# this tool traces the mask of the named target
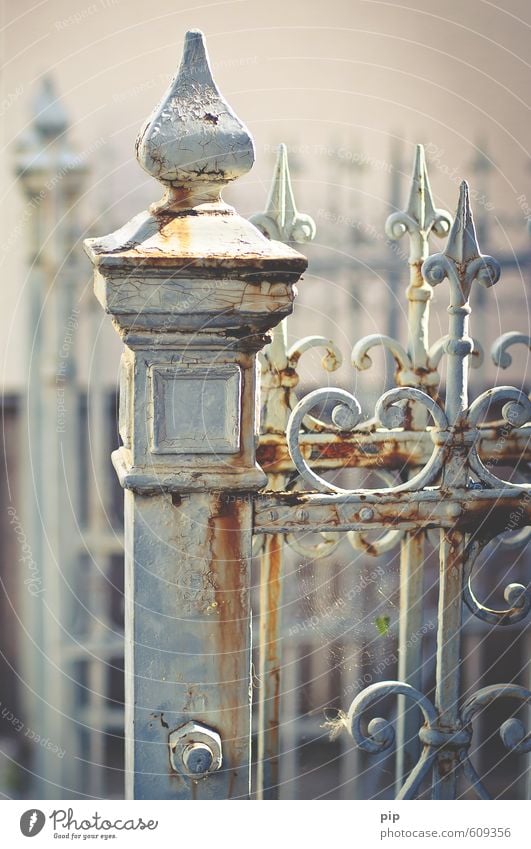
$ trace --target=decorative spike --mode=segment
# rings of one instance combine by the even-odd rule
[[[389,216],[386,222],[386,232],[390,239],[398,239],[407,232],[410,237],[410,263],[414,264],[426,258],[428,254],[428,238],[432,232],[439,237],[445,236],[449,231],[452,221],[451,217],[447,211],[435,208],[428,175],[423,145],[417,144],[415,151],[415,155],[409,199],[405,211],[396,212]]]
[[[424,150],[423,145],[417,143],[415,151],[415,157],[409,198],[406,210],[407,214],[418,223],[420,227],[423,231],[427,218],[426,202],[429,204],[432,212],[434,207],[427,175]]]
[[[477,239],[469,198],[469,189],[467,181],[462,181],[460,188],[460,194],[454,222],[451,229],[447,245],[444,254],[451,259],[460,264],[465,264],[481,255]]]
[[[141,130],[136,143],[137,159],[146,171],[170,189],[164,206],[191,207],[203,202],[219,202],[221,188],[250,170],[254,162],[254,150],[251,135],[221,95],[212,77],[203,34],[200,30],[191,30],[186,34],[182,61],[178,72],[159,104]]]
[[[286,145],[282,142],[279,147],[272,184],[266,207],[265,213],[275,220],[281,233],[284,233],[286,229],[286,222],[294,218],[296,211],[294,196],[291,183],[291,179],[289,171]]]
[[[482,285],[489,287],[497,283],[501,272],[499,264],[494,258],[481,254],[477,239],[470,203],[468,182],[462,181],[455,220],[452,226],[447,245],[443,252],[430,256],[422,265],[422,275],[427,282],[434,286],[440,283],[446,278],[450,279],[451,297],[451,306],[467,303],[473,281],[477,279]]]
[[[287,148],[285,144],[280,144],[275,165],[273,180],[264,212],[253,215],[250,220],[269,238],[285,242],[294,241],[300,243],[308,242],[314,239],[316,232],[316,226],[314,220],[308,215],[299,213],[296,207],[289,169],[288,161]]]
[[[43,136],[47,138],[52,138],[61,135],[68,128],[68,121],[66,113],[62,104],[56,93],[55,86],[51,77],[47,74],[40,82],[33,104],[35,114],[34,125],[38,132]]]

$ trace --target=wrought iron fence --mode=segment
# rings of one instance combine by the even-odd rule
[[[462,700],[460,679],[463,601],[475,617],[499,626],[521,622],[530,610],[531,596],[523,584],[508,584],[503,609],[482,604],[474,583],[474,564],[490,541],[511,533],[521,541],[531,516],[529,485],[497,476],[497,465],[511,462],[526,471],[531,403],[523,390],[502,385],[469,401],[468,372],[483,355],[469,331],[471,288],[493,286],[501,275],[497,261],[479,251],[466,182],[461,187],[455,219],[434,207],[422,146],[417,148],[407,210],[391,215],[386,225],[389,239],[409,238],[408,337],[406,343],[378,333],[357,341],[351,353],[355,369],[369,369],[372,349],[382,346],[396,361],[396,385],[379,398],[373,418],[364,421],[359,401],[344,389],[321,388],[296,401],[297,364],[308,348],[323,347],[325,369],[334,371],[342,356],[331,340],[310,336],[287,348],[285,318],[292,310],[294,284],[306,267],[305,258],[281,242],[310,241],[316,230],[311,218],[296,211],[285,148],[281,147],[267,209],[249,224],[221,201],[219,189],[251,168],[254,156],[250,136],[220,95],[212,79],[201,34],[188,33],[180,72],[137,139],[138,162],[166,187],[164,199],[111,236],[88,242],[88,252],[96,268],[96,293],[123,339],[121,429],[123,445],[113,458],[126,495],[126,719],[128,795],[140,798],[238,798],[249,794],[251,690],[250,641],[250,565],[253,554],[261,556],[258,795],[273,798],[278,787],[281,667],[279,613],[283,545],[308,553],[300,534],[319,531],[321,539],[311,556],[329,554],[346,534],[353,545],[376,554],[401,546],[399,680],[370,684],[335,721],[333,731],[348,734],[364,752],[379,754],[396,745],[396,798],[414,798],[430,787],[434,798],[456,798],[461,774],[481,799],[489,795],[470,758],[473,718],[488,705],[508,697],[518,706],[531,701],[531,692],[513,683],[487,687]],[[440,560],[435,699],[420,692],[421,649],[424,548],[427,533],[437,533]],[[434,343],[428,341],[428,311],[436,286],[449,287],[449,333]],[[367,468],[383,479],[384,487],[351,489],[325,479],[326,469]],[[519,717],[511,716],[499,728],[504,746],[512,752],[529,752],[531,742]],[[503,369],[510,361],[509,346],[531,341],[522,334],[505,333],[492,347],[494,362]],[[373,711],[376,702],[398,696],[397,731]],[[256,359],[262,363],[263,411],[257,415]],[[429,237],[448,238],[443,252],[429,256]],[[444,357],[447,363],[444,393],[438,369]],[[369,543],[366,534],[380,529],[380,539]]]
[[[515,461],[526,461],[526,446],[521,442],[516,451],[504,442],[525,434],[530,409],[528,396],[511,386],[488,391],[468,405],[467,368],[479,365],[484,355],[477,341],[468,337],[469,294],[475,280],[490,288],[499,278],[499,264],[479,252],[466,186],[463,182],[454,223],[448,213],[434,208],[422,146],[417,147],[407,210],[390,215],[385,230],[391,239],[409,235],[408,346],[378,333],[359,340],[352,349],[352,365],[359,370],[371,367],[370,350],[381,345],[395,358],[397,388],[385,393],[377,404],[374,419],[363,422],[360,403],[345,390],[327,388],[312,392],[296,405],[291,387],[297,384],[296,363],[301,351],[318,344],[327,350],[323,364],[333,371],[341,357],[332,342],[318,337],[305,339],[286,351],[284,329],[276,329],[273,343],[264,355],[265,386],[261,444],[264,458],[274,449],[281,463],[287,430],[289,452],[299,477],[313,489],[334,495],[329,501],[296,494],[298,509],[286,523],[286,542],[300,550],[294,529],[319,528],[324,540],[307,555],[324,556],[341,541],[333,527],[343,525],[354,545],[364,546],[363,530],[382,528],[386,533],[369,546],[374,557],[400,544],[401,550],[399,681],[373,684],[357,697],[343,721],[360,748],[375,754],[394,745],[394,731],[382,718],[372,720],[366,733],[362,729],[362,712],[383,696],[395,693],[400,699],[397,715],[397,797],[411,798],[418,793],[432,767],[434,798],[455,798],[458,766],[482,798],[488,796],[467,756],[471,741],[471,721],[476,712],[502,695],[527,702],[530,693],[525,688],[506,685],[482,689],[459,709],[461,594],[473,615],[496,625],[513,624],[526,618],[531,600],[525,586],[511,583],[505,590],[506,609],[494,610],[479,602],[472,586],[472,567],[482,549],[498,536],[516,529],[523,518],[522,503],[527,502],[526,486],[501,480],[491,471],[506,448]],[[411,638],[423,628],[423,588],[424,540],[427,529],[441,528],[441,560],[437,672],[435,707],[419,692],[422,640]],[[275,694],[267,691],[270,679],[277,683],[281,665],[278,651],[270,651],[279,638],[266,621],[278,621],[265,604],[260,611],[264,619],[264,652],[259,676],[266,683],[261,695],[273,714],[261,726],[263,771],[261,785],[274,794],[278,785],[277,738],[270,730],[280,728],[281,719]],[[383,489],[345,490],[325,480],[318,471],[360,464],[357,449],[364,453],[363,466],[389,476],[396,471],[399,453],[402,481]],[[448,277],[451,289],[449,334],[428,345],[428,310],[434,286]],[[285,153],[281,148],[275,181],[266,215],[252,219],[272,238],[273,199],[283,197],[278,186],[289,183]],[[267,544],[262,551],[265,586],[279,586],[281,541],[276,537],[273,557]],[[503,742],[512,751],[527,751],[525,732],[519,720],[512,717],[500,729]],[[505,352],[512,343],[530,344],[525,334],[507,333],[493,343],[492,356],[496,365],[505,367],[511,363]],[[406,499],[391,522],[379,514],[378,506],[386,496],[402,498]],[[428,241],[430,235],[449,236],[445,252],[429,258]],[[438,366],[445,353],[450,357],[446,382],[446,403],[441,399]],[[288,201],[278,214],[282,220],[296,220],[297,212],[288,190]],[[503,421],[490,428],[481,421],[490,408],[497,413],[501,404]],[[332,405],[330,426],[314,418],[310,411]],[[516,497],[521,500],[509,523],[503,499]],[[425,723],[418,734],[419,716],[405,706],[407,697],[420,707]],[[329,509],[312,522],[306,503]],[[420,433],[426,449],[423,465],[415,451]],[[361,507],[350,521],[339,516],[353,504]],[[397,451],[394,440],[410,440],[412,450]],[[276,489],[275,461],[270,461],[271,489]],[[272,508],[269,518],[284,525],[278,509]],[[345,461],[344,444],[352,448],[352,457]],[[423,522],[419,512],[432,504]],[[516,537],[520,543],[527,529]]]

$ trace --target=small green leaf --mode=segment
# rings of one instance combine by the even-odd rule
[[[386,636],[389,630],[390,622],[390,617],[386,615],[387,616],[380,616],[376,617],[375,621],[375,625],[377,629],[380,636]]]

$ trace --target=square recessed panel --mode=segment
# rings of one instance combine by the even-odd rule
[[[241,381],[240,368],[235,364],[227,364],[207,366],[185,366],[162,364],[150,366],[150,375],[153,415],[151,426],[151,452],[162,454],[223,454],[238,453],[240,449],[240,407]]]

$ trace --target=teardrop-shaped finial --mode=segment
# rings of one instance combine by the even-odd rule
[[[467,181],[462,181],[460,187],[460,195],[455,217],[444,253],[456,262],[463,264],[480,256],[480,252],[469,199],[469,189]]]
[[[219,201],[221,188],[249,171],[254,161],[254,151],[252,139],[247,129],[234,113],[219,92],[213,79],[206,50],[203,33],[197,29],[186,33],[182,62],[178,72],[160,103],[143,127],[136,142],[137,159],[145,170],[170,189],[165,201],[165,207],[189,208],[202,203]]]

